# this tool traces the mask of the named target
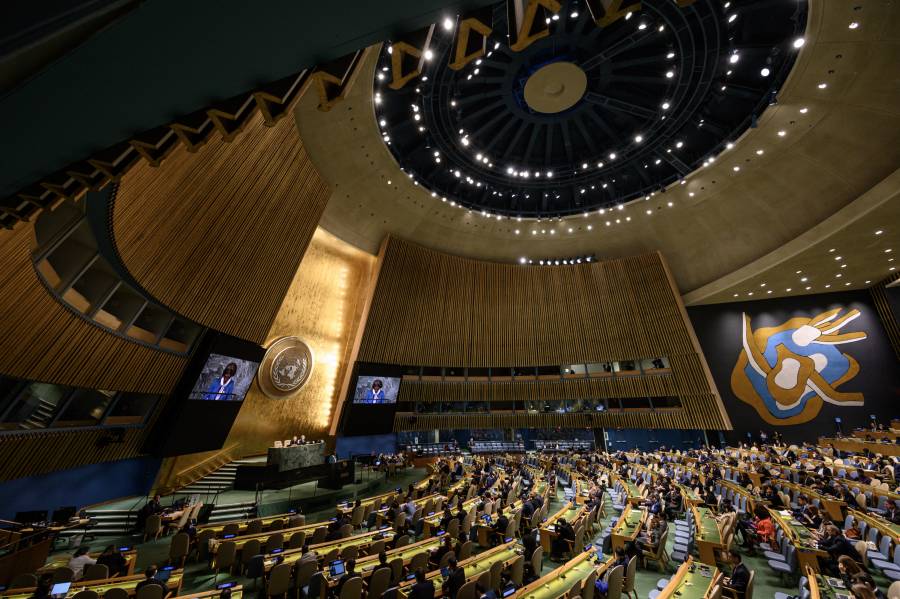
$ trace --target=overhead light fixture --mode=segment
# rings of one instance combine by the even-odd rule
[[[806,107],[804,107],[799,110],[799,111],[801,114],[805,114],[808,112],[808,108]]]
[[[669,52],[666,56],[667,59],[673,59],[675,56],[675,52]]]
[[[792,46],[796,49],[798,49],[804,46],[805,42],[805,38],[801,37],[797,38],[793,41]]]
[[[738,52],[735,52],[730,55],[729,59],[729,63],[734,64],[735,64],[739,61],[740,57]]]
[[[823,82],[818,84],[818,89],[826,89],[827,87],[827,83],[825,82]]]
[[[759,149],[755,151],[757,155],[763,155],[765,150]]]
[[[424,56],[425,60],[429,60],[429,61],[433,59],[434,55],[432,50],[429,49],[424,52]],[[427,78],[423,77],[423,80],[427,80]]]
[[[643,139],[642,135],[639,134],[634,137],[634,141],[637,143],[641,143],[643,140]]]
[[[738,16],[735,12],[728,17],[728,22],[731,23],[733,23],[737,18]]]
[[[448,17],[443,20],[443,28],[448,31],[452,30],[454,26],[454,21],[452,20]]]
[[[851,22],[848,26],[849,29],[854,30],[858,28],[859,28],[859,23],[855,21],[853,22]]]
[[[779,137],[783,137],[786,136],[786,131],[784,130],[779,130],[777,134]]]
[[[760,75],[763,77],[768,77],[770,74],[770,69],[767,67],[763,67],[760,71]]]
[[[674,73],[675,74],[673,70],[670,70],[666,72],[665,76],[670,79],[674,77]]]

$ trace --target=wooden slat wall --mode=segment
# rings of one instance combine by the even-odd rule
[[[695,353],[659,254],[650,254],[606,262],[562,267],[529,267],[471,260],[430,250],[396,238],[390,239],[360,350],[359,360],[386,363],[443,366],[493,366],[550,365],[644,358]]]
[[[22,378],[100,389],[166,394],[177,382],[185,364],[185,358],[161,352],[115,336],[81,318],[59,303],[38,280],[30,256],[34,246],[33,225],[25,224],[14,229],[0,232],[0,346],[0,372]]]
[[[897,359],[900,360],[900,324],[896,318],[887,295],[886,285],[900,278],[900,273],[895,275],[877,284],[870,288],[870,292],[877,311],[887,333]]]
[[[316,227],[329,194],[329,188],[308,159],[292,119],[286,117],[271,127],[264,126],[261,114],[254,115],[241,135],[228,144],[216,136],[194,154],[181,145],[157,168],[141,162],[123,177],[115,203],[113,218],[114,237],[126,267],[151,295],[186,317],[220,331],[260,343],[264,341]]]
[[[122,442],[99,445],[101,439],[110,435],[110,430],[95,429],[88,431],[71,431],[57,430],[20,434],[0,435],[0,481],[24,477],[42,475],[53,471],[73,468],[84,465],[137,457],[141,455],[140,449],[149,430],[149,425],[140,429],[127,429]]]
[[[360,345],[358,361],[402,365],[492,367],[557,365],[668,357],[672,374],[629,378],[493,383],[465,382],[403,382],[401,401],[509,401],[513,399],[555,399],[678,396],[684,407],[667,411],[559,415],[546,417],[604,426],[661,427],[730,429],[730,424],[706,369],[705,362],[662,257],[657,253],[604,262],[558,267],[534,267],[478,261],[438,252],[397,238],[388,239],[371,309]],[[542,426],[544,415],[510,414],[422,415],[414,426],[408,417],[397,415],[397,430],[482,426],[520,426]]]
[[[705,401],[716,401],[712,395],[705,398],[694,398],[691,408],[653,410],[645,409],[615,410],[604,412],[562,414],[558,413],[497,412],[477,414],[418,414],[398,412],[395,416],[394,431],[416,431],[444,429],[550,428],[644,428],[699,429],[718,429],[722,427],[714,414],[696,410]]]

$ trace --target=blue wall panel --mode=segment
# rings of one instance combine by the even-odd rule
[[[12,519],[18,511],[43,510],[53,510],[62,506],[76,505],[79,509],[85,506],[122,497],[135,496],[145,496],[151,487],[160,465],[160,460],[152,458],[136,458],[127,460],[93,464],[73,469],[54,472],[46,475],[12,480],[0,484],[0,518]]]

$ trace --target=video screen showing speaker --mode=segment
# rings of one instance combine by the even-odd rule
[[[401,381],[401,378],[382,376],[358,376],[356,384],[356,388],[354,396],[354,403],[363,404],[392,404],[396,402]]]
[[[252,361],[218,353],[211,353],[208,357],[187,398],[191,400],[218,401],[234,401],[238,402],[243,400],[253,381],[260,363]]]

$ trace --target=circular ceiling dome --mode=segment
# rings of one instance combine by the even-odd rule
[[[673,0],[643,0],[640,8],[601,28],[583,3],[571,0],[556,15],[539,10],[535,29],[546,27],[550,33],[517,52],[511,49],[506,2],[493,6],[492,32],[485,55],[456,71],[449,67],[456,31],[436,28],[421,75],[399,90],[391,90],[391,46],[385,43],[374,80],[376,116],[384,141],[403,170],[437,199],[495,215],[526,217],[555,217],[608,208],[662,191],[728,148],[773,103],[794,62],[806,25],[806,1],[758,2],[699,0],[683,7]]]

